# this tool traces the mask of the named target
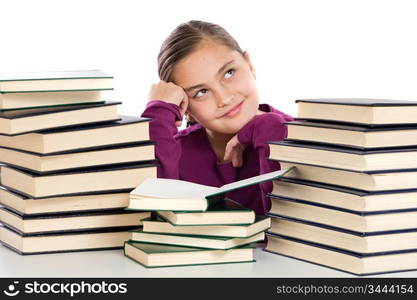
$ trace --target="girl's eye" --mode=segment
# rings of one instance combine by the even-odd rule
[[[206,94],[207,93],[207,89],[202,89],[198,91],[194,96],[194,98],[200,97]]]
[[[225,78],[227,79],[231,77],[235,73],[235,69],[229,69],[225,74]]]

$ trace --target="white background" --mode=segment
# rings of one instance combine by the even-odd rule
[[[150,85],[158,80],[156,59],[161,44],[168,34],[180,23],[195,19],[218,23],[231,33],[244,49],[249,51],[256,69],[258,89],[262,100],[285,112],[295,115],[297,109],[294,100],[300,98],[335,97],[360,97],[417,100],[416,79],[417,68],[416,15],[415,1],[352,0],[348,1],[320,0],[246,1],[242,0],[172,1],[153,0],[149,1],[94,1],[83,0],[61,1],[14,1],[0,0],[0,72],[99,69],[115,76],[115,90],[110,98],[124,102],[119,109],[121,114],[139,115],[145,107]]]
[[[0,72],[99,69],[115,76],[115,90],[111,98],[124,102],[119,111],[124,114],[139,115],[145,106],[150,85],[158,80],[156,59],[161,43],[178,24],[194,19],[218,23],[228,30],[238,41],[243,49],[248,50],[256,68],[258,87],[262,100],[285,112],[295,115],[297,107],[294,101],[299,98],[338,97],[361,97],[417,100],[416,78],[417,68],[417,43],[416,35],[417,23],[415,1],[353,0],[346,1],[334,0],[251,0],[163,1],[159,0],[137,1],[122,0],[112,1],[98,0],[44,1],[0,0]],[[24,257],[2,248],[4,259],[0,263],[3,276],[59,276],[59,270],[78,276],[81,268],[84,275],[123,276],[138,274],[136,263],[126,266],[129,261],[123,258],[119,251],[120,262],[106,256],[108,252],[103,252],[104,258],[87,270],[79,257],[84,257],[89,265],[91,256],[97,257],[95,253],[78,253],[70,254],[77,258],[64,260],[68,266],[64,267],[59,263],[44,264],[44,260],[62,259],[61,255]],[[327,269],[305,264],[294,267],[295,260],[279,261],[276,268],[270,268],[281,257],[270,254],[271,264],[267,257],[261,256],[258,263],[241,272],[242,276],[321,276],[341,276]],[[233,267],[221,272],[214,266],[209,266],[205,275],[220,274],[235,276]],[[166,272],[149,273],[144,276],[170,276]],[[173,273],[189,275],[193,273],[179,273]],[[267,255],[263,252],[257,255]]]

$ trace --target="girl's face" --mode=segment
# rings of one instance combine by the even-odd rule
[[[174,83],[182,87],[188,95],[189,101],[188,112],[194,120],[201,124],[204,127],[215,132],[229,134],[234,134],[240,130],[243,126],[255,116],[258,110],[259,100],[254,78],[253,67],[246,52],[244,56],[238,52],[227,47],[219,43],[207,41],[201,43],[197,49],[189,55],[178,62],[174,69],[173,73]]]

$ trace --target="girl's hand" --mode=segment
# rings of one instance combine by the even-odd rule
[[[148,99],[149,101],[156,100],[174,104],[178,106],[180,110],[181,116],[182,118],[187,109],[188,105],[188,97],[184,90],[179,86],[171,82],[160,81],[159,83],[152,85],[150,90]],[[174,122],[177,127],[181,126],[182,120]]]
[[[231,140],[226,144],[224,160],[226,161],[230,159],[232,160],[232,163],[233,167],[241,167],[243,164],[243,160],[242,158],[243,152],[245,148],[242,144],[239,143],[238,138],[236,133],[235,137],[234,135]]]

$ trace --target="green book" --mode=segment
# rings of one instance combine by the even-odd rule
[[[246,262],[254,262],[252,246],[244,246],[227,250],[217,250],[186,247],[167,245],[127,241],[124,245],[124,255],[141,264],[146,267],[157,267],[180,266],[192,265],[211,264],[233,263]]]
[[[130,192],[130,203],[128,208],[131,209],[154,211],[166,210],[173,211],[205,211],[211,206],[215,205],[218,201],[223,200],[226,193],[234,190],[272,180],[281,177],[292,169],[285,169],[264,174],[238,181],[218,187],[209,186],[181,180],[160,178],[149,178],[145,180],[138,186]]]
[[[222,225],[229,224],[252,224],[255,220],[255,212],[230,199],[226,198],[224,201],[220,201],[207,209],[206,211],[202,212],[176,211],[158,211],[159,215],[174,225],[214,225],[218,224]]]
[[[160,218],[148,218],[142,220],[144,232],[165,233],[170,234],[206,236],[229,237],[239,237],[243,238],[252,236],[260,232],[267,230],[271,225],[271,218],[264,216],[256,216],[255,222],[251,224],[231,225],[190,225],[186,226],[180,225],[174,225]]]
[[[188,247],[192,247],[214,249],[229,249],[244,245],[250,244],[255,242],[262,241],[265,237],[264,232],[258,233],[250,237],[245,238],[227,237],[199,236],[190,236],[173,234],[153,233],[148,232],[144,232],[142,228],[137,230],[132,230],[132,235],[131,240],[138,242],[154,243],[159,244],[164,244]]]
[[[64,71],[42,72],[9,73],[0,73],[0,93],[17,93],[28,92],[61,91],[107,90],[111,90],[113,77],[99,70],[76,70],[74,71]]]

